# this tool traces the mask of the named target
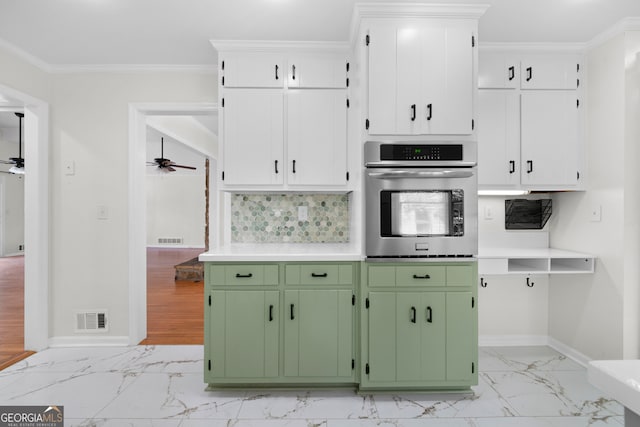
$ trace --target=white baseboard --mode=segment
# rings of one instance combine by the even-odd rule
[[[130,345],[128,336],[61,336],[57,337],[53,337],[49,339],[49,348],[60,347],[103,347],[128,346]]]
[[[548,345],[548,336],[544,335],[479,335],[479,346],[484,347],[526,346],[544,346]]]
[[[592,359],[575,349],[551,337],[548,337],[548,345],[555,350],[563,354],[586,368],[588,364]]]

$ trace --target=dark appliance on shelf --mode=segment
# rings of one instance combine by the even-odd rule
[[[508,230],[520,230],[531,229],[538,230],[544,228],[552,213],[552,199],[546,199],[530,200],[528,199],[507,199],[505,202],[505,228]]]

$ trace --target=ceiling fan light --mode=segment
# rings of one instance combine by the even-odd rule
[[[25,172],[24,167],[19,167],[15,165],[11,167],[8,172],[14,174],[25,174]]]

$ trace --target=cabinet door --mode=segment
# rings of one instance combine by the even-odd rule
[[[242,54],[236,55],[230,54],[223,57],[223,69],[224,81],[223,86],[228,88],[239,87],[243,87],[247,88],[254,87],[283,87],[286,76],[286,70],[283,69],[283,62],[281,57],[267,54]]]
[[[396,120],[395,133],[409,135],[422,133],[422,122],[421,117],[424,112],[423,98],[424,94],[421,89],[424,82],[423,73],[424,69],[423,62],[425,58],[425,43],[426,39],[424,30],[419,26],[407,26],[396,29],[396,49],[395,62],[392,57],[386,60],[396,63],[396,109],[395,114]]]
[[[478,183],[479,187],[514,186],[519,185],[520,181],[520,99],[516,91],[480,89],[479,93],[478,112]]]
[[[396,293],[392,292],[370,292],[368,297],[370,304],[367,310],[368,316],[368,360],[370,371],[368,378],[370,382],[392,382],[396,380],[396,368],[397,364],[396,359],[397,334],[396,325],[397,314],[396,299]]]
[[[472,292],[448,292],[446,296],[446,369],[446,381],[472,381],[477,380],[477,367],[475,363],[477,356],[477,314],[475,302]]]
[[[346,183],[347,141],[347,121],[346,92],[342,90],[330,90],[290,90],[287,95],[288,107],[287,131],[288,161],[287,169],[288,173],[288,183],[296,185],[342,185]]]
[[[442,26],[430,26],[424,29],[423,71],[422,124],[420,134],[457,134],[464,135],[472,133],[473,106],[473,94],[476,83],[473,79],[473,51],[472,40],[473,32],[469,24],[465,23],[452,22]]]
[[[576,89],[578,77],[578,57],[575,55],[557,54],[542,54],[538,55],[529,55],[521,61],[521,89]]]
[[[352,290],[290,290],[285,292],[284,303],[284,376],[323,377],[352,377],[353,341],[353,319]]]
[[[521,95],[521,184],[531,186],[576,185],[578,180],[578,156],[577,149],[578,115],[576,91],[543,91],[525,91]]]
[[[481,89],[490,89],[519,88],[519,78],[520,74],[519,67],[519,61],[511,55],[498,52],[484,52],[481,50],[478,55],[478,87]]]
[[[347,62],[345,58],[330,56],[298,56],[289,58],[288,65],[288,87],[293,88],[346,88],[347,71],[346,66]]]
[[[252,185],[281,184],[283,180],[283,171],[284,167],[282,163],[283,153],[283,95],[281,91],[264,89],[235,89],[225,91],[223,112],[223,157],[224,185]]]
[[[396,55],[396,43],[397,29],[395,25],[387,24],[379,24],[369,30],[370,43],[368,49],[369,56],[368,61],[368,106],[369,134],[396,134],[396,116],[397,104],[396,95],[397,91],[396,84],[397,80]]]
[[[209,327],[211,344],[211,362],[212,378],[255,378],[278,377],[279,324],[278,319],[279,291],[211,291],[210,323]]]

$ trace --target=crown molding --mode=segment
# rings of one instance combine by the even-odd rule
[[[587,43],[531,43],[509,42],[500,43],[492,42],[484,42],[480,41],[479,46],[479,50],[486,50],[504,52],[523,52],[534,53],[539,52],[578,53],[584,53],[587,48]]]
[[[285,53],[349,53],[350,46],[348,42],[330,41],[287,41],[275,40],[271,41],[255,40],[209,40],[217,52],[256,52],[280,54]]]
[[[594,49],[613,38],[627,31],[640,31],[640,17],[629,17],[618,21],[615,25],[601,33],[586,43],[587,49],[589,50]]]

